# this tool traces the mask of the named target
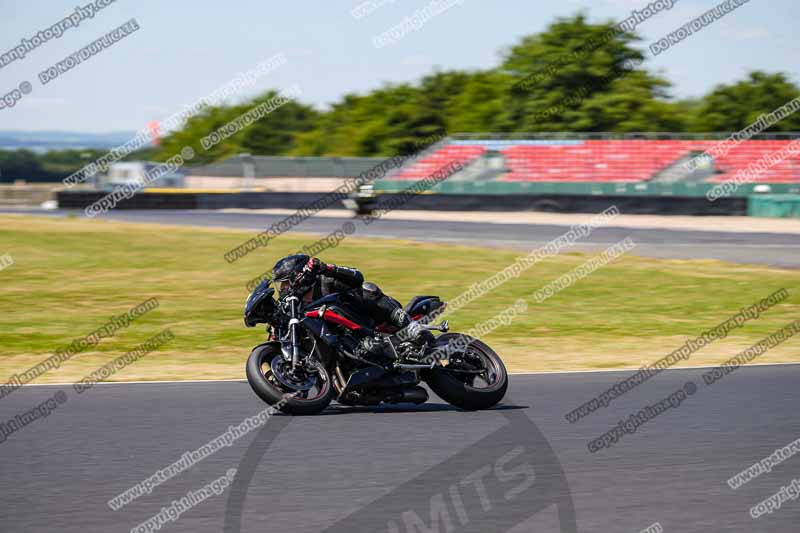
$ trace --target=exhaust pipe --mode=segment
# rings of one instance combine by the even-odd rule
[[[423,387],[415,386],[415,387],[401,391],[387,399],[387,403],[408,403],[421,404],[426,402],[429,397],[427,391]]]

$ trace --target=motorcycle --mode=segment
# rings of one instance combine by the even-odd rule
[[[419,383],[424,382],[441,398],[453,405],[466,410],[487,409],[497,404],[505,395],[508,385],[508,375],[502,360],[488,345],[470,336],[450,333],[447,321],[434,326],[421,318],[441,315],[447,304],[436,296],[415,296],[405,307],[406,312],[424,329],[432,332],[432,340],[422,346],[404,339],[404,332],[376,322],[349,301],[347,292],[331,294],[306,304],[297,295],[288,294],[276,299],[270,279],[265,279],[252,292],[245,304],[244,321],[247,328],[265,323],[268,340],[252,349],[246,365],[247,379],[254,392],[264,401],[288,414],[307,415],[321,413],[334,399],[347,406],[369,406],[403,403],[422,404],[428,400],[428,393]],[[389,355],[384,358],[369,357],[377,345]]]

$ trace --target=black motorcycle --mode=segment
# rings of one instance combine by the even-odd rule
[[[468,410],[486,409],[498,403],[505,395],[508,384],[507,372],[499,356],[488,346],[479,340],[465,335],[449,333],[446,320],[437,326],[418,322],[421,328],[442,333],[423,345],[403,340],[403,333],[376,323],[349,301],[347,292],[332,294],[305,304],[295,294],[276,299],[270,280],[264,280],[249,297],[245,305],[244,320],[248,328],[266,322],[269,340],[253,349],[247,361],[246,374],[251,387],[262,400],[289,414],[316,414],[325,409],[333,399],[344,405],[374,406],[383,403],[407,403],[422,404],[428,400],[428,392],[418,384],[424,380],[436,394],[453,405]],[[440,315],[447,305],[435,296],[416,296],[406,305],[405,310],[413,320]],[[385,353],[386,357],[374,358],[375,351]]]

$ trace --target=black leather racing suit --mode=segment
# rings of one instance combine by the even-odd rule
[[[354,306],[364,309],[375,321],[378,326],[384,324],[399,329],[404,328],[410,324],[410,318],[398,301],[384,294],[376,284],[369,282],[364,282],[364,277],[360,271],[353,268],[327,264],[318,275],[317,279],[312,288],[312,296],[314,300],[333,293],[346,293],[346,297]]]

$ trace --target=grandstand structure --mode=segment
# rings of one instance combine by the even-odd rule
[[[341,199],[342,206],[361,214],[388,209],[407,209],[449,211],[539,211],[597,213],[608,207],[610,201],[629,214],[761,216],[800,216],[800,160],[796,148],[800,134],[761,136],[720,147],[728,135],[613,134],[560,134],[522,135],[457,135],[441,140],[406,161],[404,165],[367,182]],[[343,185],[349,179],[385,165],[386,158],[267,157],[242,154],[224,161],[187,168],[183,188],[148,188],[121,205],[127,209],[305,208]],[[101,198],[108,191],[83,189],[57,192],[59,206],[82,209]],[[770,157],[764,171],[749,176],[721,198],[714,188],[755,164]],[[422,191],[417,183],[458,162],[460,170]]]
[[[635,134],[616,136],[609,134],[533,134],[522,136],[488,136],[458,135],[441,142],[415,161],[393,173],[388,180],[418,180],[455,161],[466,167],[454,180],[508,182],[552,182],[639,183],[643,182],[672,183],[682,182],[709,183],[724,181],[766,157],[786,149],[800,134],[759,136],[731,146],[723,156],[695,159],[721,143],[727,136],[713,134],[689,136],[658,134]],[[755,182],[800,184],[800,153],[784,158],[756,177]],[[694,160],[700,164],[689,165]]]
[[[702,157],[728,138],[728,134],[679,134],[542,133],[505,135],[493,134],[462,134],[449,137],[430,147],[417,158],[387,175],[384,181],[403,182],[420,180],[453,163],[459,163],[465,168],[447,179],[449,183],[496,184],[567,183],[622,184],[714,184],[728,179],[771,154],[779,153],[800,138],[800,134],[761,135],[739,143],[732,143],[722,156]],[[195,189],[212,188],[249,188],[278,191],[316,191],[333,190],[347,178],[359,175],[380,164],[385,158],[363,157],[298,157],[252,156],[244,154],[223,161],[187,169],[186,187]],[[800,153],[784,157],[755,178],[755,183],[784,184],[800,184]]]
[[[298,157],[276,156],[251,156],[244,153],[221,161],[199,166],[187,167],[186,188],[198,190],[248,189],[281,192],[325,192],[333,190],[343,184],[346,179],[356,176],[371,169],[382,162],[385,158],[357,157]]]

